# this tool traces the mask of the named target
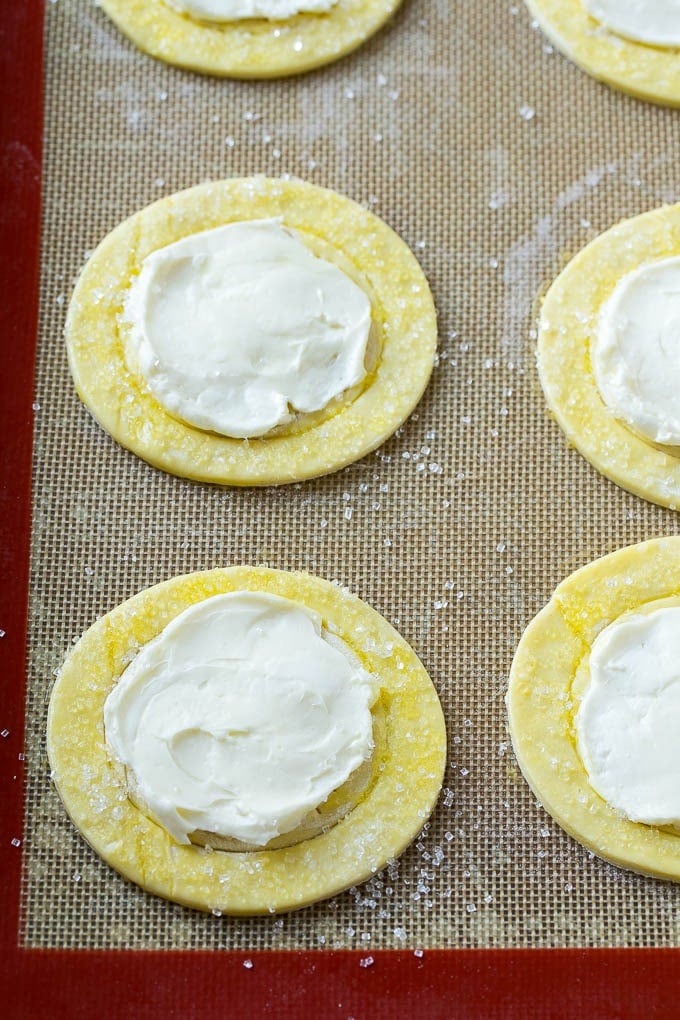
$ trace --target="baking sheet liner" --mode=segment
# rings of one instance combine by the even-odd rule
[[[47,5],[46,121],[40,330],[35,405],[36,422],[26,751],[27,773],[21,944],[32,947],[113,948],[384,948],[676,945],[680,932],[679,888],[623,872],[589,855],[544,814],[518,772],[507,736],[503,697],[512,654],[524,628],[561,579],[577,567],[622,545],[678,531],[678,516],[627,494],[596,474],[566,442],[547,414],[534,367],[534,304],[571,253],[619,219],[680,198],[677,114],[619,95],[591,80],[551,49],[521,4],[407,0],[387,28],[355,54],[324,70],[286,81],[247,83],[215,80],[165,67],[136,51],[90,0],[58,0]],[[449,764],[439,805],[420,839],[395,863],[362,887],[296,914],[249,920],[202,915],[147,895],[110,871],[75,832],[49,779],[44,736],[48,697],[55,672],[71,644],[97,617],[142,588],[181,572],[243,562],[306,570],[347,585],[389,619],[418,651],[440,693],[449,731]],[[291,174],[344,193],[381,215],[415,251],[432,286],[440,320],[440,358],[430,386],[415,415],[377,453],[331,477],[278,489],[236,490],[198,485],[159,473],[118,447],[79,404],[69,378],[62,332],[67,303],[78,269],[105,233],[145,203],[205,179],[254,173]]]

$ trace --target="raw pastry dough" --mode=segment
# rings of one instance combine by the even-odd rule
[[[165,198],[131,216],[103,240],[82,272],[72,297],[66,327],[69,361],[78,393],[100,424],[123,445],[157,467],[185,478],[231,485],[263,485],[295,481],[332,472],[364,456],[390,436],[413,410],[426,386],[433,367],[437,340],[436,313],[427,282],[412,252],[386,224],[355,203],[331,191],[297,181],[256,177],[207,183]],[[367,288],[371,296],[378,362],[348,399],[268,436],[252,440],[231,439],[184,423],[168,414],[152,396],[142,380],[130,373],[125,360],[123,306],[126,292],[146,255],[185,236],[229,222],[280,217],[284,225],[300,232],[315,253],[336,262]]]
[[[680,106],[680,62],[678,50],[657,47],[633,41],[610,31],[589,15],[581,0],[526,0],[527,5],[542,29],[559,50],[589,74],[607,84],[641,99],[673,106]]]
[[[625,819],[594,792],[576,748],[575,715],[588,681],[588,654],[599,631],[625,613],[680,604],[680,537],[657,539],[623,549],[583,567],[560,584],[548,604],[531,623],[520,641],[511,669],[507,701],[510,729],[515,753],[527,781],[544,807],[570,835],[601,857],[613,863],[655,877],[680,880],[680,834]]]
[[[446,738],[442,709],[431,681],[414,652],[379,614],[340,587],[306,574],[247,567],[235,567],[182,576],[143,591],[95,623],[71,652],[57,679],[50,702],[47,742],[54,781],[71,818],[92,847],[115,869],[150,892],[188,906],[230,914],[255,914],[294,909],[333,895],[368,878],[404,850],[421,829],[437,799],[445,766]],[[103,704],[109,692],[137,649],[154,637],[186,607],[213,594],[242,589],[270,592],[308,605],[321,615],[327,627],[345,642],[380,683],[382,724],[374,727],[373,773],[367,789],[352,792],[353,810],[328,831],[291,846],[245,853],[213,851],[195,846],[181,846],[129,801],[124,780],[107,755],[103,727]],[[336,794],[346,796],[347,783]]]
[[[200,72],[236,78],[276,78],[308,71],[339,59],[358,47],[382,27],[400,4],[402,0],[341,0],[325,14],[302,13],[281,21],[258,19],[217,24],[201,21],[180,13],[161,0],[99,0],[102,8],[131,41],[146,53],[167,63]]]
[[[604,403],[596,384],[591,364],[590,349],[600,310],[622,277],[642,265],[680,254],[680,204],[647,213],[623,222],[596,238],[572,260],[550,288],[541,308],[538,348],[538,369],[547,401],[559,424],[575,447],[604,475],[632,493],[671,509],[680,509],[680,449],[670,446],[662,447],[636,434],[614,416]]]

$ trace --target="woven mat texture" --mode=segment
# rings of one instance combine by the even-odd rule
[[[511,658],[521,633],[563,577],[590,560],[635,541],[678,532],[678,516],[627,494],[599,476],[567,443],[547,413],[533,363],[536,301],[571,254],[613,222],[680,198],[678,114],[619,95],[590,79],[551,49],[523,6],[499,0],[406,0],[391,24],[355,54],[325,69],[289,81],[245,83],[202,77],[163,66],[135,50],[90,0],[58,0],[47,4],[46,130],[41,314],[37,381],[27,740],[28,773],[21,939],[26,946],[150,948],[319,948],[677,945],[680,934],[679,888],[624,872],[593,857],[563,833],[538,805],[517,769],[509,744],[503,700]],[[98,617],[141,588],[182,572],[244,562],[305,570],[344,583],[389,619],[418,651],[439,692],[447,719],[450,758],[440,802],[421,838],[393,865],[362,887],[296,914],[256,919],[215,918],[149,896],[111,871],[73,829],[50,782],[44,737],[48,696],[55,672],[73,641]],[[257,173],[295,175],[346,194],[382,216],[415,251],[432,286],[440,321],[440,361],[416,414],[377,453],[330,477],[289,487],[239,491],[194,484],[159,473],[113,443],[79,403],[70,380],[63,341],[64,316],[76,273],[99,240],[122,219],[158,197],[208,179]]]

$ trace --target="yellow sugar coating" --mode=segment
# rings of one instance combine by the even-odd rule
[[[600,631],[625,613],[680,603],[680,537],[656,539],[617,551],[578,570],[559,585],[547,606],[536,616],[523,635],[512,663],[507,701],[510,730],[515,753],[526,780],[544,807],[568,833],[597,855],[617,865],[655,877],[680,881],[680,836],[667,830],[629,821],[614,810],[592,788],[576,747],[575,717],[589,678],[588,659],[593,642]]]
[[[257,914],[295,909],[334,895],[368,878],[403,851],[421,829],[437,800],[445,768],[446,736],[442,709],[430,678],[411,648],[378,613],[342,588],[310,575],[253,567],[231,567],[177,577],[139,593],[95,623],[74,648],[60,672],[51,697],[48,721],[48,751],[55,783],[71,819],[91,846],[117,871],[150,892],[188,906],[230,914]],[[266,591],[302,603],[320,614],[326,626],[344,641],[379,682],[384,725],[375,729],[374,777],[349,814],[327,832],[294,846],[248,853],[223,852],[176,844],[166,831],[141,813],[127,797],[123,777],[106,752],[102,711],[107,696],[136,652],[188,606],[216,594],[236,590]]]
[[[158,468],[194,480],[232,485],[264,485],[296,481],[334,471],[372,451],[394,432],[418,403],[432,372],[437,342],[436,312],[427,282],[412,252],[384,222],[355,203],[331,191],[298,181],[253,177],[207,183],[162,199],[137,213],[114,229],[100,244],[80,275],[69,308],[65,331],[70,365],[77,391],[97,420],[118,442]],[[125,355],[125,325],[121,320],[126,294],[146,255],[188,235],[238,220],[276,218],[326,249],[331,248],[363,278],[372,297],[372,311],[380,357],[357,394],[328,413],[309,418],[304,428],[249,440],[229,438],[196,428],[169,415],[127,365]]]
[[[199,72],[244,79],[282,77],[308,71],[336,60],[357,48],[385,24],[402,0],[341,0],[324,14],[303,13],[280,21],[257,19],[221,23],[205,22],[178,12],[162,0],[100,0],[102,7],[125,35],[144,52],[167,63]]]
[[[617,89],[640,99],[672,106],[680,106],[680,63],[678,49],[657,47],[633,41],[608,30],[588,13],[581,0],[526,0],[527,5],[545,33],[560,51],[590,75]]]
[[[541,307],[538,348],[538,368],[546,399],[558,423],[579,452],[604,475],[625,489],[652,502],[674,509],[680,508],[680,451],[675,447],[662,447],[635,434],[606,407],[597,387],[591,364],[590,350],[601,309],[623,276],[645,264],[680,254],[680,205],[672,205],[626,220],[599,236],[574,257],[550,288]]]

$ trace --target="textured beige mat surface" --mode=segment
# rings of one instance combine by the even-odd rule
[[[680,937],[680,889],[619,871],[587,854],[544,814],[518,773],[508,744],[503,698],[511,657],[523,629],[563,577],[581,564],[625,544],[678,530],[678,516],[626,494],[597,475],[565,441],[547,414],[535,371],[532,335],[534,303],[570,254],[613,221],[680,198],[678,114],[610,92],[551,51],[522,5],[464,0],[407,0],[389,26],[352,57],[306,77],[266,84],[220,81],[173,70],[137,53],[90,0],[58,0],[47,5],[46,131],[41,315],[37,390],[27,749],[28,762],[22,940],[30,946],[232,948],[675,945]],[[122,880],[94,855],[70,825],[50,781],[43,736],[50,685],[66,651],[93,620],[142,587],[189,570],[242,562],[303,569],[346,584],[394,623],[421,656],[442,698],[451,742],[445,789],[429,827],[402,858],[367,885],[295,915],[251,920],[206,917],[151,897]],[[211,177],[290,173],[344,193],[380,214],[414,249],[431,283],[440,316],[441,358],[423,402],[401,431],[377,453],[334,476],[288,488],[237,491],[192,484],[159,473],[116,446],[79,404],[70,381],[61,334],[73,279],[87,254],[118,221],[155,198]]]

